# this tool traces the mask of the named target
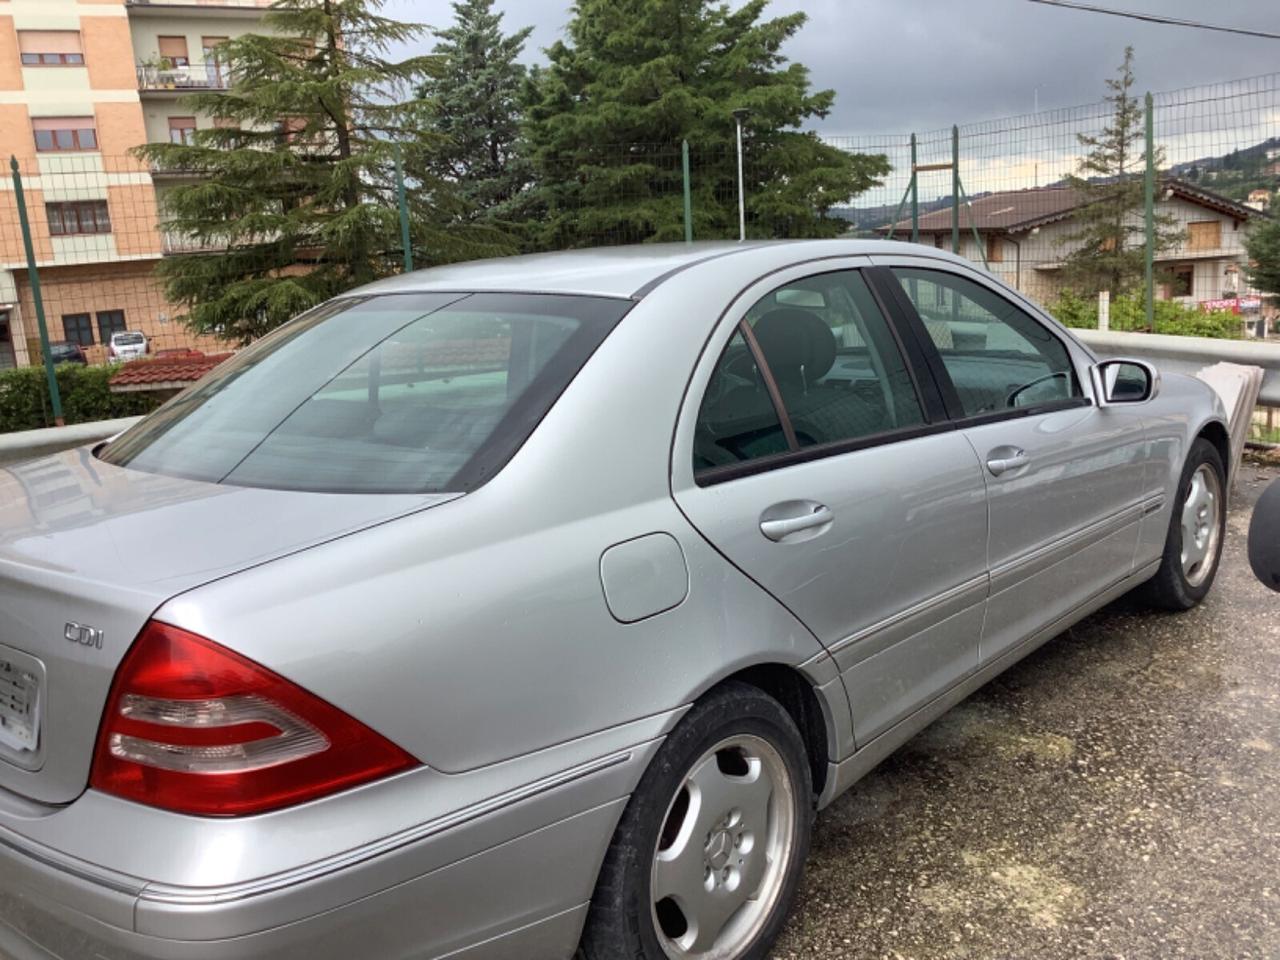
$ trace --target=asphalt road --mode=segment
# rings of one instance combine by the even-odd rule
[[[1280,959],[1280,598],[1253,580],[1244,551],[1252,502],[1280,469],[1244,464],[1235,491],[1222,568],[1207,602],[1182,615],[1151,614],[1122,599],[1050,642],[916,737],[819,817],[800,902],[772,957],[1013,960]]]

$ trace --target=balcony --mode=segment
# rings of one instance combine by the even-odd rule
[[[226,242],[204,240],[161,228],[162,252],[167,256],[217,252],[226,250]]]
[[[126,0],[126,10],[130,17],[166,17],[180,16],[186,18],[260,18],[270,7],[273,0]]]
[[[227,65],[211,62],[180,65],[139,64],[136,68],[138,88],[141,93],[180,94],[190,92],[227,90],[231,84],[230,70]]]

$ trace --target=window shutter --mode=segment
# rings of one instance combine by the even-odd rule
[[[80,33],[76,31],[34,31],[22,30],[17,32],[20,53],[34,54],[53,53],[60,54],[82,54]]]

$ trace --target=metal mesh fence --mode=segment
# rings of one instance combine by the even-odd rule
[[[1080,211],[1090,200],[1069,179],[1078,175],[1102,193],[1111,184],[1145,178],[1145,113],[1139,96],[1130,144],[1108,175],[1082,166],[1091,148],[1085,137],[1105,142],[1116,123],[1116,104],[1107,102],[971,123],[915,135],[917,217],[911,218],[912,135],[829,138],[829,142],[851,152],[884,152],[894,168],[884,183],[842,210],[859,235],[911,239],[913,227],[921,242],[952,250],[958,235],[958,253],[982,264],[1029,296],[1052,303],[1075,291],[1066,261],[1082,245]],[[1153,216],[1159,227],[1154,257],[1155,299],[1210,310],[1229,309],[1254,322],[1249,332],[1259,332],[1275,310],[1246,283],[1244,239],[1250,226],[1271,213],[1280,181],[1280,73],[1154,95],[1151,104],[1155,184]],[[1121,242],[1144,248],[1146,214],[1141,205],[1127,208]],[[1127,303],[1117,312],[1118,326],[1143,326]],[[958,159],[959,204],[953,184],[953,155]]]
[[[1070,258],[1082,199],[1067,177],[1081,172],[1090,137],[1101,138],[1115,119],[1114,103],[1102,103],[971,123],[927,132],[823,138],[843,151],[887,156],[891,169],[880,184],[821,213],[847,221],[847,234],[912,239],[962,253],[1028,295],[1075,314],[1063,318],[1084,325],[1096,322],[1096,307],[1086,296],[1071,300]],[[182,354],[220,355],[234,345],[190,331],[181,320],[186,306],[170,299],[154,272],[162,261],[223,253],[165,226],[164,195],[191,175],[154,171],[131,153],[109,154],[64,132],[39,132],[18,158],[51,349],[62,362],[101,365],[130,358],[141,346],[147,357],[173,360]],[[1251,226],[1272,213],[1280,180],[1280,74],[1154,95],[1150,114],[1157,165],[1152,211],[1171,240],[1153,255],[1156,300],[1202,311],[1229,309],[1231,318],[1202,329],[1178,328],[1186,314],[1154,310],[1156,330],[1241,335],[1262,333],[1276,306],[1247,285],[1244,240]],[[538,250],[683,240],[735,240],[739,235],[737,151],[723,144],[682,143],[595,145],[574,156],[538,159],[536,181],[498,218],[514,249]],[[12,178],[0,178],[0,368],[40,364],[43,353]],[[770,194],[789,173],[766,166],[754,132],[749,132],[744,153],[745,231],[748,238],[805,235],[775,218]],[[1112,327],[1143,328],[1145,305],[1120,290],[1112,307]],[[1146,138],[1139,127],[1116,182],[1144,178]],[[1146,214],[1141,207],[1126,210],[1126,242],[1142,246]],[[433,250],[418,249],[417,266],[431,265]]]

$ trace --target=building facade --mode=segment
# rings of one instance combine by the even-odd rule
[[[80,343],[91,362],[103,360],[113,331],[142,330],[155,348],[213,348],[214,342],[193,336],[174,320],[179,311],[167,301],[152,273],[161,257],[185,253],[183,243],[164,235],[159,225],[160,193],[167,185],[130,151],[147,142],[180,141],[213,122],[181,106],[180,97],[189,91],[227,89],[227,71],[216,55],[218,43],[258,29],[271,0],[0,0],[0,142],[21,170],[50,340]],[[7,166],[0,181],[0,368],[39,362],[38,330],[12,179]]]
[[[1063,291],[1062,266],[1074,246],[1072,238],[1078,229],[1073,216],[1082,199],[1071,187],[1059,186],[986,194],[960,209],[960,252],[963,256],[986,265],[991,272],[1034,299],[1048,303]],[[1261,209],[1232,200],[1184,181],[1168,178],[1160,182],[1155,204],[1156,214],[1169,217],[1182,238],[1178,246],[1156,256],[1157,298],[1176,300],[1190,306],[1221,307],[1224,300],[1242,299],[1253,305],[1259,301],[1258,293],[1248,287],[1245,272],[1248,258],[1243,244],[1250,221],[1266,215]],[[949,208],[926,213],[919,221],[920,242],[951,250],[952,213]],[[910,220],[894,225],[895,237],[910,236]],[[1141,230],[1141,212],[1134,215],[1130,225]]]

